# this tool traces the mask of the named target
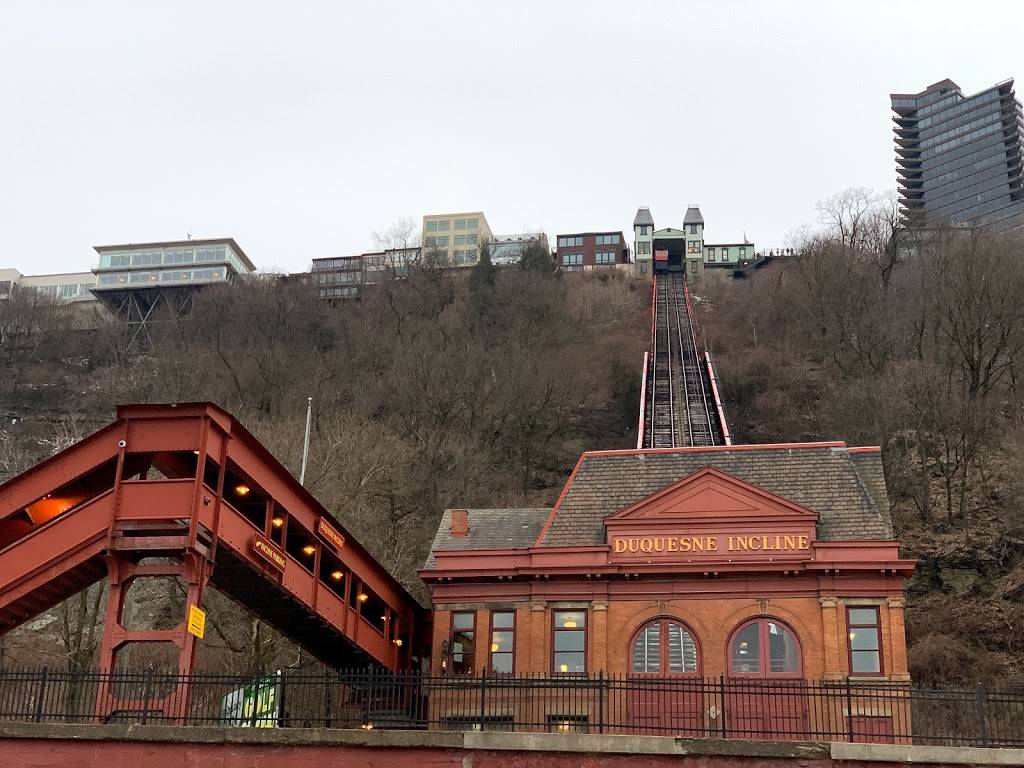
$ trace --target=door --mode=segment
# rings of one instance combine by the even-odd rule
[[[704,735],[704,709],[703,684],[699,676],[700,654],[693,633],[679,621],[671,618],[660,618],[646,624],[637,632],[632,641],[629,655],[631,674],[627,681],[627,702],[632,732],[640,734],[695,737]]]
[[[733,738],[792,740],[806,738],[808,727],[808,699],[806,683],[802,678],[802,661],[799,642],[794,632],[782,622],[769,618],[757,618],[742,625],[733,633],[729,648],[730,677],[727,684],[724,709],[726,736]]]

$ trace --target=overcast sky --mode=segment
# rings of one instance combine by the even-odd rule
[[[787,232],[814,219],[814,202],[851,185],[887,190],[895,186],[889,92],[914,92],[948,76],[970,93],[1024,72],[1021,38],[1024,3],[1016,2],[642,2],[293,2],[0,1],[0,213],[6,244],[0,263],[28,274],[87,269],[96,261],[92,245],[232,235],[261,268],[307,269],[310,258],[368,251],[372,234],[404,216],[482,209],[496,234],[542,228],[548,233],[623,229],[629,238],[636,207],[649,205],[658,227],[679,226],[687,203],[701,204],[709,241],[734,241],[745,234],[760,247],[783,245]]]

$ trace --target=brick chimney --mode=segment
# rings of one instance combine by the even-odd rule
[[[451,509],[451,523],[450,532],[451,536],[461,538],[466,536],[469,530],[468,521],[468,509]]]

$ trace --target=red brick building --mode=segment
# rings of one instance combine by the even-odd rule
[[[422,576],[430,588],[434,609],[432,670],[444,674],[630,675],[771,680],[907,681],[903,583],[914,562],[901,559],[892,531],[879,448],[851,448],[836,442],[825,443],[592,452],[583,453],[553,509],[477,509],[445,511]]]
[[[564,271],[587,271],[595,269],[625,269],[630,263],[630,254],[629,247],[621,231],[591,232],[558,235],[556,257],[558,266]]]

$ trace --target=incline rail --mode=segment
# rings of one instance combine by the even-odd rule
[[[135,703],[136,709],[111,713],[103,722],[158,724],[172,721],[160,706],[148,706],[163,694],[181,695],[184,715],[173,720],[179,725],[235,727],[302,727],[575,732],[785,740],[813,740],[959,746],[1024,746],[1024,690],[934,689],[896,682],[818,681],[607,675],[558,677],[514,675],[454,676],[434,677],[412,672],[361,671],[312,674],[283,670],[258,678],[224,675],[161,675],[152,671],[110,674],[61,672],[36,669],[0,672],[0,721],[62,723],[97,722],[93,701],[106,690]]]
[[[683,275],[662,275],[655,277],[652,293],[652,337],[650,354],[645,359],[645,372],[641,395],[643,413],[638,438],[638,448],[670,448],[684,446],[707,446],[732,443],[707,357],[700,352],[692,306]]]

